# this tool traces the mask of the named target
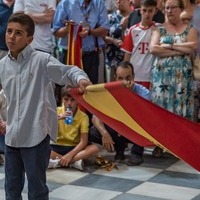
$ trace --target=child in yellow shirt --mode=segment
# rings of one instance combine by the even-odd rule
[[[89,120],[88,116],[78,108],[77,102],[69,93],[69,88],[63,87],[61,92],[62,102],[62,107],[57,107],[58,121],[58,131],[57,142],[51,145],[51,153],[49,165],[49,168],[63,167],[67,167],[67,166],[76,168],[83,171],[83,160],[91,157],[95,155],[100,151],[97,145],[93,144],[88,145]],[[66,111],[67,107],[70,107],[73,114],[73,120],[71,124],[66,124],[64,119],[68,116],[69,112]]]

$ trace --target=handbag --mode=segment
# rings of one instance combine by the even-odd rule
[[[193,74],[194,80],[200,80],[200,56],[196,54],[195,54],[192,59],[193,67]]]

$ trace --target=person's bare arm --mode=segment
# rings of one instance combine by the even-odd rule
[[[27,14],[35,21],[33,22],[41,24],[48,23],[52,23],[55,11],[53,8],[49,8],[46,6],[44,11],[41,13],[37,13],[29,12],[25,13]]]
[[[197,31],[193,28],[191,28],[188,34],[187,38],[187,42],[181,43],[174,43],[172,47],[172,49],[180,52],[186,54],[191,54],[198,46],[198,38]]]
[[[60,38],[66,37],[69,32],[69,23],[75,23],[72,21],[64,21],[63,24],[64,26],[59,28],[58,30],[53,33],[55,37]]]
[[[156,56],[162,57],[166,57],[173,56],[183,55],[183,53],[179,51],[174,50],[172,49],[172,45],[170,44],[160,44],[160,33],[158,29],[157,29],[153,31],[149,49],[150,53],[151,53]]]
[[[88,28],[90,27],[83,27],[83,29],[79,34],[80,36],[84,38],[85,37],[91,35],[97,37],[106,37],[108,33],[108,29],[102,28],[104,27],[100,27],[93,29]]]
[[[130,62],[131,54],[126,52],[125,51],[124,60],[125,61],[126,61]]]
[[[114,151],[114,140],[113,142],[112,138],[109,133],[106,129],[103,122],[98,118],[95,116],[92,117],[92,122],[93,124],[97,129],[102,136],[102,144],[105,149],[110,152]]]
[[[88,134],[86,133],[81,133],[81,137],[80,141],[76,147],[66,154],[60,158],[60,162],[59,163],[63,166],[68,166],[72,161],[74,156],[76,155],[86,147],[88,143]]]

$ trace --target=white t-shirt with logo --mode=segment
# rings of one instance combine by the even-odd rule
[[[135,79],[133,80],[137,81],[148,82],[150,81],[150,72],[154,58],[154,57],[149,51],[149,45],[151,38],[152,33],[156,28],[156,27],[155,23],[152,23],[147,29],[143,29],[140,27],[140,23],[138,23],[130,28],[127,34],[124,39],[121,49],[123,51],[131,54],[131,57],[130,62],[134,65]]]

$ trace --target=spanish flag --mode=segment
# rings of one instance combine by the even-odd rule
[[[66,64],[71,65],[75,65],[81,68],[81,69],[83,68],[82,59],[82,39],[79,35],[79,31],[80,33],[82,30],[82,24],[76,24],[75,22],[71,21],[69,21],[68,24],[69,31],[68,34],[68,43],[67,60]]]
[[[200,154],[200,124],[192,122],[184,118],[174,114],[156,105],[132,92],[127,88],[123,86],[122,82],[109,82],[111,83],[106,83],[88,86],[84,94],[79,93],[77,89],[72,89],[71,93],[74,98],[88,110],[99,118],[105,123],[125,137],[141,146],[148,146],[153,144],[169,151],[195,168],[200,171],[200,162],[198,158]]]

